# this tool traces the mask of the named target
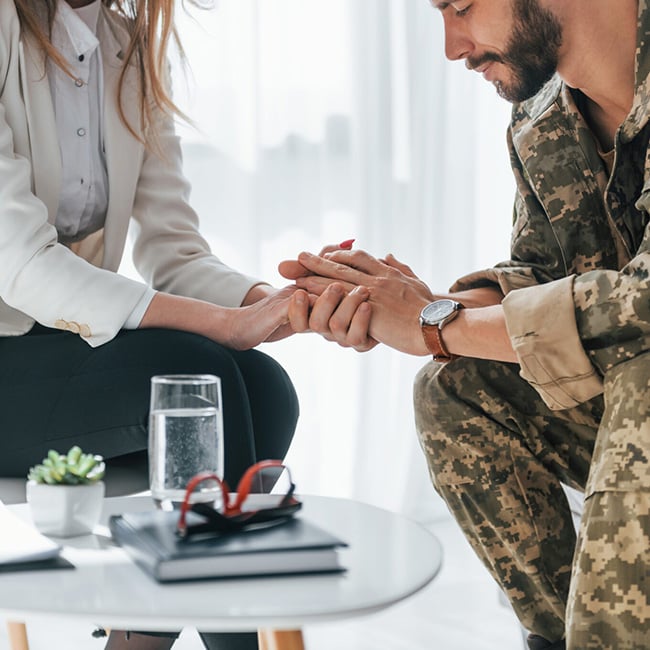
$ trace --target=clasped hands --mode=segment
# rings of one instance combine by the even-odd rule
[[[420,330],[418,318],[422,308],[436,297],[408,266],[400,262],[392,255],[378,259],[361,250],[349,250],[329,246],[319,254],[301,253],[296,260],[280,262],[279,271],[282,276],[293,281],[298,288],[291,297],[289,305],[289,322],[294,332],[314,332],[345,347],[351,347],[358,351],[368,351],[381,342],[400,351],[417,355],[428,354]]]

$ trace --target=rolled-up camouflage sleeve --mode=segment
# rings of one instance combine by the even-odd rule
[[[520,375],[535,388],[549,408],[556,410],[571,408],[601,393],[603,389],[602,379],[585,351],[575,313],[574,284],[578,277],[572,276],[538,285],[533,274],[527,267],[497,267],[474,273],[459,279],[452,288],[452,292],[491,284],[499,286],[505,295],[503,305],[509,335],[520,364]]]
[[[521,365],[521,375],[535,387],[551,409],[561,409],[575,406],[602,392],[602,376],[616,366],[650,350],[650,224],[637,254],[621,271],[599,269],[537,286],[510,292],[503,303],[509,334]]]
[[[503,305],[509,335],[521,366],[520,374],[536,389],[549,408],[556,410],[571,408],[601,393],[603,389],[602,379],[584,349],[575,315],[574,298],[574,284],[578,277],[572,276],[533,287],[513,291],[506,296]]]

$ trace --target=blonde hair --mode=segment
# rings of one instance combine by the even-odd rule
[[[137,139],[150,145],[156,143],[156,134],[149,129],[154,122],[153,117],[154,110],[159,109],[169,115],[176,115],[187,119],[173,101],[167,86],[167,52],[170,41],[175,44],[181,57],[184,58],[183,49],[174,25],[174,5],[176,0],[101,0],[102,4],[124,18],[124,23],[129,32],[130,40],[124,54],[116,101],[120,117],[125,126]],[[57,3],[65,0],[14,0],[22,28],[33,35],[47,57],[69,73],[65,60],[52,44],[50,38]],[[126,75],[131,64],[138,70],[138,81],[140,88],[140,130],[149,135],[142,137],[127,119],[124,112],[122,92]],[[189,0],[193,5],[195,0]]]

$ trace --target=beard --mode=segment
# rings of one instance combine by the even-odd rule
[[[474,69],[490,62],[501,63],[511,71],[511,80],[507,82],[497,81],[495,85],[499,95],[510,102],[520,102],[534,96],[556,72],[559,59],[559,52],[562,42],[562,27],[559,21],[551,11],[541,7],[538,0],[513,0],[513,28],[503,54],[489,52],[477,58],[468,58],[467,67]]]

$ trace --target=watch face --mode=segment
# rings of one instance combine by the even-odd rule
[[[426,324],[436,324],[446,318],[456,310],[456,302],[449,299],[442,299],[429,304],[422,310],[421,317]]]

